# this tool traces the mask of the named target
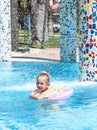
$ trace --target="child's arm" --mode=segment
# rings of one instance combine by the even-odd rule
[[[32,98],[36,98],[39,94],[37,90],[34,91],[28,96]]]
[[[41,100],[47,98],[49,96],[47,96],[43,93],[38,93],[36,89],[35,91],[30,94],[30,97],[36,99],[37,100]]]

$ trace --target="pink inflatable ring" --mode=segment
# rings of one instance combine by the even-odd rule
[[[73,89],[71,88],[64,88],[63,91],[58,94],[53,96],[54,97],[49,98],[49,100],[63,100],[69,98],[71,95],[72,97],[73,91]]]

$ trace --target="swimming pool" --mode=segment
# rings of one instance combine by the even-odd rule
[[[79,67],[78,63],[73,63],[51,62],[8,62],[1,62],[0,65],[0,130],[96,130],[97,128],[97,95],[97,84],[95,83],[83,82],[85,83],[79,82],[79,76],[78,78],[79,71]],[[29,94],[35,87],[36,76],[42,71],[49,71],[49,72],[51,76],[51,83],[55,85],[73,87],[74,91],[73,95],[69,99],[61,101],[47,101],[45,100],[39,101],[29,98]]]

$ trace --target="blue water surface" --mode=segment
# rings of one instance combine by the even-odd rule
[[[66,64],[62,62],[13,62],[11,63],[0,63],[0,76],[1,74],[0,81],[0,86],[7,86],[18,85],[22,85],[28,82],[35,81],[37,75],[42,71],[48,71],[50,74],[52,82],[53,80],[66,81],[71,81],[78,80],[79,77],[78,72],[78,64],[76,63],[71,63],[73,64],[67,63]]]
[[[79,81],[79,64],[77,63],[72,63],[52,62],[1,62],[0,65],[0,130],[96,130],[97,128],[97,85],[96,83],[82,82]],[[31,92],[35,87],[36,76],[42,71],[48,71],[50,74],[51,79],[51,83],[55,85],[62,86],[72,87],[74,91],[72,96],[68,99],[60,101],[51,101],[43,100],[39,101],[29,98],[29,95]]]

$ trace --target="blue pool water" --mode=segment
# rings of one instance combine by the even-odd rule
[[[79,67],[78,63],[72,63],[50,62],[17,62],[7,63],[1,62],[0,65],[0,130],[96,130],[97,128],[97,84],[95,83],[83,82],[79,82]],[[67,100],[59,101],[49,101],[45,100],[37,101],[33,99],[29,98],[29,94],[35,87],[36,76],[42,71],[49,71],[51,78],[51,84],[54,85],[72,87],[74,91],[73,95],[68,99]]]

